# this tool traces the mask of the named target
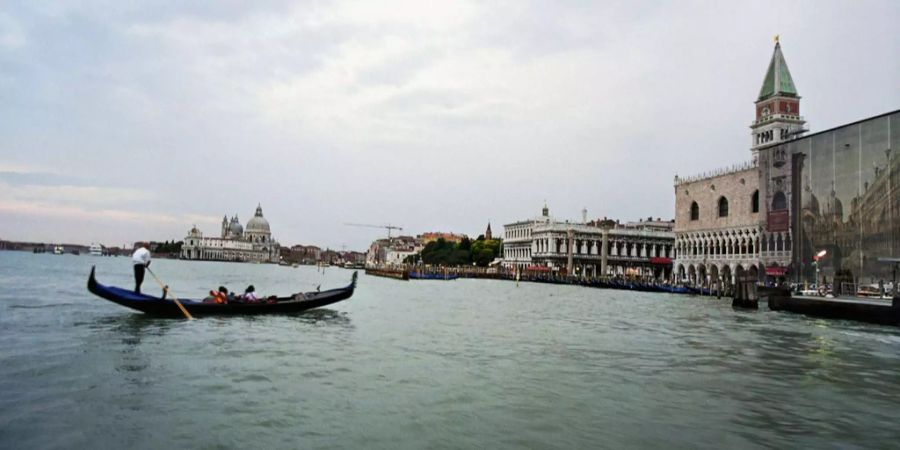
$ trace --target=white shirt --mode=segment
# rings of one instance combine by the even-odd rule
[[[134,265],[146,265],[150,260],[151,256],[150,251],[145,248],[139,247],[133,254],[132,259]]]

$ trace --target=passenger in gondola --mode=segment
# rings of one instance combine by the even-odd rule
[[[253,285],[249,285],[245,290],[245,292],[243,295],[243,300],[248,303],[253,303],[258,302],[259,299],[255,293],[255,288]]]
[[[220,286],[217,291],[211,290],[206,298],[204,298],[203,303],[228,304],[228,290],[224,286]]]

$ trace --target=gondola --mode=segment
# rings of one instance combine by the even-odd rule
[[[351,283],[345,287],[328,290],[296,294],[253,303],[231,303],[227,304],[205,303],[199,300],[179,299],[182,305],[194,316],[217,315],[243,315],[295,313],[332,304],[350,298],[355,289],[358,274],[354,271]],[[131,290],[99,284],[95,278],[95,270],[93,266],[86,286],[90,292],[112,302],[153,316],[172,317],[183,317],[183,314],[173,300],[136,293]]]

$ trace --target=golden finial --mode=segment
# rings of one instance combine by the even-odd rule
[[[774,37],[774,41],[777,45],[779,42],[779,37],[780,37],[777,33]]]

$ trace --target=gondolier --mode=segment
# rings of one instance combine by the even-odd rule
[[[135,251],[132,256],[133,265],[134,269],[135,285],[134,291],[137,293],[141,292],[140,288],[143,281],[146,268],[150,265],[151,254],[147,247],[149,245],[143,242],[138,244],[138,247]]]

